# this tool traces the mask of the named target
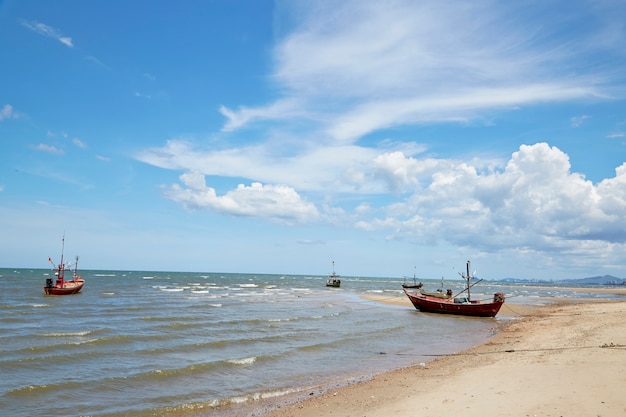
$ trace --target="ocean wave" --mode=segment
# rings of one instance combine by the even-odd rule
[[[94,332],[91,330],[86,330],[88,331],[72,332],[48,333],[36,334],[35,335],[35,336],[48,337],[74,337],[85,336],[90,334]]]
[[[237,365],[250,365],[256,362],[257,358],[253,356],[253,357],[244,358],[227,360],[226,362],[229,363]]]

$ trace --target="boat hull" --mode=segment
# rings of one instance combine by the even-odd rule
[[[52,286],[44,286],[44,293],[47,295],[67,295],[79,293],[84,285],[85,281],[81,279],[82,280],[70,281],[65,281],[62,286],[56,284]]]
[[[482,317],[495,317],[504,303],[505,299],[504,295],[501,293],[494,294],[494,302],[482,302],[460,303],[450,299],[444,299],[426,296],[419,293],[413,293],[403,290],[416,309],[423,312],[469,316]]]

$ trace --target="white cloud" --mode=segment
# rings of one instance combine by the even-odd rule
[[[56,39],[58,41],[71,48],[74,46],[71,38],[66,36],[61,35],[56,29],[52,27],[42,23],[35,21],[31,21],[21,20],[20,22],[23,26],[32,31],[38,34]]]
[[[585,115],[581,115],[583,116],[576,116],[571,118],[571,125],[576,128],[581,126],[585,120],[589,118],[589,116]]]
[[[264,185],[256,182],[248,186],[241,184],[235,189],[228,192],[222,196],[217,195],[215,189],[206,186],[205,178],[202,174],[195,172],[189,172],[180,176],[183,187],[177,184],[172,185],[166,192],[166,196],[171,200],[181,203],[190,208],[212,210],[231,215],[251,217],[261,217],[274,222],[286,224],[307,223],[317,220],[319,214],[314,205],[306,201],[292,188],[285,186]]]
[[[18,113],[14,111],[12,106],[8,104],[5,104],[0,111],[0,121],[7,119],[15,119],[21,117]]]
[[[425,242],[434,240],[447,241],[457,245],[488,249],[509,248],[533,248],[547,251],[572,250],[583,242],[599,241],[603,242],[626,241],[626,224],[623,220],[623,214],[626,210],[626,163],[617,169],[615,178],[607,179],[596,185],[579,174],[570,172],[569,157],[557,148],[544,143],[522,145],[503,168],[480,174],[481,167],[458,163],[433,174],[431,182],[404,202],[387,206],[387,217],[360,222],[358,226],[365,229],[388,229],[395,237]]]
[[[64,150],[56,147],[54,145],[42,144],[38,144],[31,147],[36,150],[53,154],[61,155],[64,154]]]
[[[296,99],[288,99],[286,100],[280,100],[266,107],[256,108],[251,108],[246,106],[242,106],[236,111],[230,109],[225,106],[221,106],[219,110],[228,120],[222,130],[226,132],[235,130],[253,121],[262,120],[284,119],[302,116],[306,113],[301,104]]]
[[[264,144],[223,150],[202,150],[190,142],[181,140],[170,140],[164,147],[145,150],[136,156],[140,161],[163,168],[176,170],[200,172],[205,175],[246,178],[263,183],[283,184],[302,191],[321,192],[333,192],[379,193],[399,185],[402,181],[393,178],[394,173],[386,173],[380,167],[375,174],[370,167],[376,165],[375,158],[382,152],[372,149],[350,145],[329,147],[317,146],[306,147],[298,152],[294,149],[290,153],[283,154],[270,142]],[[420,147],[403,144],[401,149],[416,150]],[[395,175],[405,175],[399,170]],[[370,180],[376,175],[375,181]]]
[[[240,106],[236,111],[222,106],[221,113],[228,118],[223,131],[231,131],[258,120],[285,120],[304,118],[318,121],[322,130],[336,140],[352,142],[373,131],[394,126],[435,122],[473,120],[490,111],[508,109],[530,104],[609,96],[610,71],[580,72],[574,73],[568,70],[575,60],[583,60],[592,46],[606,48],[611,46],[593,31],[586,43],[584,31],[577,46],[557,36],[561,21],[552,19],[549,25],[528,27],[525,19],[514,16],[540,14],[541,7],[479,1],[470,3],[454,1],[398,1],[384,2],[348,1],[339,3],[316,3],[309,9],[298,5],[298,25],[280,41],[275,50],[276,69],[273,77],[286,95],[273,103],[254,108]],[[587,11],[570,11],[570,19],[582,19]],[[283,2],[278,7],[292,8],[291,2]]]
[[[167,187],[166,197],[191,208],[203,208],[234,215],[251,216],[292,224],[312,222],[349,223],[362,230],[386,232],[389,238],[426,242],[444,242],[486,249],[531,248],[549,251],[570,250],[584,242],[626,241],[626,223],[622,220],[626,208],[626,163],[617,169],[615,178],[607,179],[595,185],[579,174],[571,172],[569,157],[560,150],[545,143],[522,145],[505,164],[498,164],[476,158],[470,163],[449,159],[407,157],[401,152],[365,153],[369,157],[357,164],[360,175],[346,175],[338,166],[318,177],[307,167],[304,159],[298,161],[304,166],[281,164],[272,174],[276,185],[266,185],[253,181],[250,186],[241,185],[219,197],[213,187],[207,187],[205,176],[226,168],[228,164],[203,171],[190,171],[180,176],[182,185],[176,184]],[[185,158],[195,158],[196,166],[212,167],[209,161],[221,160],[216,154],[204,160],[197,153],[179,154],[180,159],[164,159],[163,163],[180,169],[177,163],[190,162]],[[352,200],[357,203],[351,212],[320,196],[329,194],[340,195],[348,190],[358,194]],[[307,184],[302,178],[312,175],[336,187],[322,191],[309,188],[306,201],[300,194]],[[233,155],[232,162],[239,167],[253,160]],[[390,191],[397,194],[404,193],[404,200],[386,195]],[[170,153],[182,143],[170,143]],[[298,166],[305,174],[296,172]]]
[[[75,138],[71,141],[75,144],[74,145],[82,149],[86,148],[87,146],[84,142],[77,138]]]

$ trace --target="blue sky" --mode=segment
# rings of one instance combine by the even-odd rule
[[[47,256],[58,257],[62,235],[66,236],[66,256],[81,255],[82,268],[304,274],[329,274],[333,259],[340,275],[453,277],[469,258],[482,278],[510,277],[556,279],[609,274],[626,278],[626,4],[622,1],[287,1],[33,1],[0,1],[0,231],[0,267],[47,267]]]

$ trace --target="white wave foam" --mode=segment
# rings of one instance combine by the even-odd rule
[[[249,365],[253,364],[256,360],[258,358],[254,357],[248,357],[250,358],[246,358],[229,360],[227,362],[232,364],[241,365]]]

